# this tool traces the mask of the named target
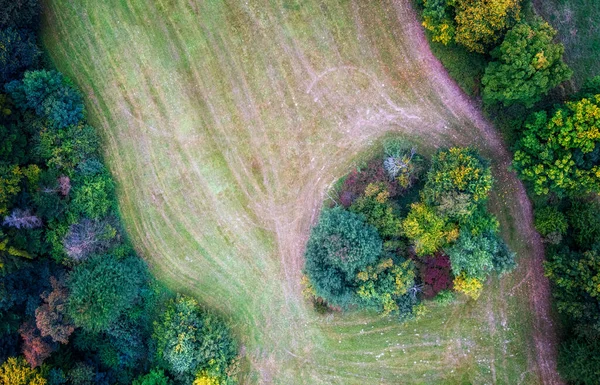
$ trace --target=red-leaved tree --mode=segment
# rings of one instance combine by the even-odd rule
[[[25,358],[32,368],[40,366],[45,359],[49,357],[53,350],[52,345],[47,339],[43,338],[33,322],[30,321],[25,323],[20,327],[19,332],[23,340],[23,344],[22,348]]]
[[[440,253],[436,254],[436,255],[423,258],[423,264],[420,269],[421,277],[424,285],[423,288],[423,295],[427,298],[432,298],[439,292],[443,290],[447,290],[452,288],[452,280],[450,259],[447,255]]]

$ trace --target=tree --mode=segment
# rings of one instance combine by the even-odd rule
[[[390,193],[390,197],[395,197],[398,193],[397,183],[390,181],[389,175],[384,168],[383,163],[378,159],[373,159],[366,164],[365,166],[353,171],[344,178],[340,193],[340,199],[343,206],[348,208],[353,202],[353,201],[363,194],[368,185],[374,183],[376,184],[381,183],[385,186],[385,190]]]
[[[50,281],[52,288],[52,292],[44,292],[41,296],[44,302],[42,305],[35,310],[36,324],[42,336],[50,336],[53,341],[67,344],[69,337],[75,329],[73,322],[69,318],[66,313],[66,305],[68,297],[68,292],[62,281],[50,276]]]
[[[40,6],[38,0],[0,0],[0,28],[4,28],[11,27],[36,29],[39,21]]]
[[[312,229],[305,253],[305,272],[313,285],[318,296],[322,297],[332,304],[338,306],[347,306],[355,302],[354,285],[354,279],[357,272],[374,263],[382,252],[382,242],[375,228],[365,222],[365,217],[336,207],[322,212],[317,225]]]
[[[98,152],[99,146],[99,141],[94,128],[85,124],[81,123],[76,125],[71,125],[61,130],[47,129],[43,129],[39,135],[40,138],[38,147],[38,151],[49,167],[55,168],[71,175],[75,167],[85,160],[95,158]]]
[[[389,193],[381,183],[377,184],[372,183],[368,185],[363,196],[354,201],[350,207],[350,211],[355,213],[364,215],[367,223],[375,227],[378,231],[380,236],[385,239],[390,238],[395,238],[399,236],[401,231],[401,220],[395,213],[393,207],[389,201]]]
[[[489,162],[480,157],[479,153],[475,149],[467,148],[454,147],[447,150],[440,150],[432,159],[431,167],[428,173],[423,192],[424,201],[431,205],[436,205],[442,202],[444,197],[453,194],[466,194],[475,202],[481,202],[486,200],[491,190],[493,181]]]
[[[402,228],[406,237],[410,239],[418,256],[423,256],[433,254],[442,248],[446,243],[455,239],[454,231],[448,228],[447,224],[444,219],[440,216],[428,205],[421,203],[413,203],[409,212],[402,224]]]
[[[544,195],[554,192],[560,195],[576,195],[600,191],[600,93],[591,98],[586,98],[560,106],[550,117],[545,111],[534,113],[525,125],[525,129],[516,145],[517,149],[514,156],[513,165],[521,178],[534,184],[534,189],[537,195]]]
[[[237,345],[226,325],[213,315],[202,311],[194,299],[180,295],[170,302],[166,310],[155,323],[153,337],[156,343],[156,348],[158,359],[166,363],[173,372],[179,374],[194,374],[201,370],[206,370],[218,373],[224,373],[237,355]]]
[[[114,207],[115,198],[114,197],[114,183],[111,176],[106,172],[90,176],[85,176],[77,179],[73,189],[73,198],[70,210],[74,213],[85,216],[92,219],[98,219],[107,215]]]
[[[30,210],[13,209],[11,215],[4,218],[3,225],[6,226],[14,227],[18,229],[24,228],[25,229],[31,229],[41,227],[43,224],[41,220],[36,216],[32,214]]]
[[[171,380],[167,377],[162,369],[154,368],[148,374],[142,375],[135,379],[132,383],[132,385],[170,385],[172,384]]]
[[[423,295],[427,298],[434,298],[439,292],[452,289],[451,265],[449,257],[444,254],[438,254],[434,256],[423,258],[423,265],[421,269],[421,278],[424,285],[423,290]]]
[[[566,234],[568,226],[568,224],[566,216],[554,206],[547,206],[535,210],[534,215],[534,222],[536,230],[550,243],[557,244],[562,240],[562,236]]]
[[[564,380],[571,384],[592,385],[596,385],[600,376],[600,342],[598,339],[592,340],[587,340],[580,338],[573,338],[562,344],[559,351],[558,364],[558,370]]]
[[[600,203],[593,200],[574,200],[571,207],[567,212],[567,217],[571,230],[571,235],[577,246],[581,249],[586,250],[596,243],[600,242]]]
[[[361,307],[374,309],[385,315],[396,312],[398,312],[399,308],[396,302],[398,298],[406,294],[414,286],[415,276],[414,265],[410,260],[395,264],[391,258],[380,261],[376,266],[368,266],[357,274],[356,279],[358,285],[356,292],[359,299],[359,304]]]
[[[91,255],[102,252],[114,244],[117,239],[117,231],[113,225],[106,220],[92,220],[85,218],[77,223],[70,226],[69,231],[64,238],[63,243],[66,254],[72,259],[78,261],[85,259]]]
[[[456,291],[463,293],[474,300],[478,299],[480,295],[483,288],[483,284],[481,280],[477,278],[472,277],[468,277],[465,273],[461,273],[460,275],[456,276],[453,282],[453,286]]]
[[[600,288],[600,251],[598,246],[594,249],[581,253],[565,250],[551,254],[545,264],[545,274],[554,285],[553,295],[559,312],[568,315],[574,320],[587,324],[600,330]]]
[[[53,350],[51,343],[47,339],[43,338],[33,322],[27,322],[22,325],[19,331],[23,340],[23,353],[25,358],[32,368],[36,368],[42,364],[44,360],[50,356]]]
[[[97,255],[89,258],[82,263],[74,267],[67,280],[67,287],[70,293],[67,303],[67,313],[76,325],[92,332],[99,332],[104,330],[124,312],[132,307],[139,298],[142,287],[146,280],[147,274],[145,267],[139,259],[130,257],[119,260],[109,255]]]
[[[455,0],[455,10],[456,14],[455,18],[456,24],[455,41],[464,46],[469,50],[480,53],[486,53],[486,48],[494,44],[502,37],[503,31],[511,27],[514,22],[519,19],[520,7],[520,0]]]
[[[456,27],[456,24],[452,15],[454,10],[449,4],[449,0],[423,0],[423,5],[424,9],[422,14],[423,20],[422,24],[432,35],[432,40],[435,42],[439,42],[445,45],[449,44],[454,39]]]
[[[0,29],[0,84],[6,83],[18,77],[21,73],[35,64],[40,53],[37,47],[35,35],[31,31],[11,28]]]
[[[48,119],[52,127],[59,129],[78,124],[83,117],[84,108],[81,96],[73,87],[69,86],[60,72],[54,71],[40,70],[26,72],[23,79],[10,82],[5,85],[5,88],[12,98],[17,106],[22,109],[33,109],[38,116]]]
[[[446,252],[450,258],[452,269],[455,275],[459,275],[463,273],[468,277],[475,278],[482,280],[493,271],[494,267],[493,261],[496,254],[500,252],[500,244],[495,234],[487,233],[480,236],[474,236],[470,233],[461,231],[458,239],[455,244],[446,249]]]
[[[20,183],[23,176],[22,169],[17,165],[8,165],[0,163],[0,215],[4,215],[7,214],[13,200],[21,190]]]
[[[87,364],[82,362],[77,362],[74,366],[68,373],[69,383],[72,385],[94,385],[94,377],[95,373],[94,368]]]
[[[23,358],[10,357],[0,367],[0,385],[46,385],[47,383],[46,379],[36,370],[31,368]]]
[[[548,91],[572,76],[572,72],[562,60],[564,48],[561,44],[556,44],[552,42],[556,32],[549,24],[538,19],[531,24],[521,22],[509,31],[501,45],[492,51],[491,55],[494,61],[490,62],[482,79],[483,86],[483,98],[487,103],[500,102],[507,106],[517,103],[530,107],[548,93]]]
[[[390,140],[384,143],[384,147],[385,157],[383,165],[391,181],[396,181],[401,189],[406,189],[412,187],[415,182],[419,179],[422,169],[423,158],[416,152],[416,147],[410,145],[401,140]]]

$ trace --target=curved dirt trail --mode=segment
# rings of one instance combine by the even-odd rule
[[[115,2],[45,0],[44,42],[57,66],[75,79],[85,92],[91,122],[102,131],[109,165],[119,184],[120,207],[129,233],[158,276],[174,288],[197,296],[201,301],[229,318],[244,344],[247,366],[244,384],[396,384],[401,383],[556,384],[554,333],[549,312],[548,283],[542,273],[543,248],[532,226],[531,208],[520,183],[508,169],[510,158],[494,130],[433,57],[409,0],[327,2],[317,1],[219,1],[171,0]],[[490,280],[479,302],[458,304],[449,311],[435,309],[420,321],[405,324],[368,314],[317,316],[301,297],[300,280],[305,242],[330,185],[350,169],[358,157],[387,132],[408,135],[425,153],[449,145],[474,145],[492,159],[497,185],[494,206],[511,245],[520,252],[520,269],[506,278]]]

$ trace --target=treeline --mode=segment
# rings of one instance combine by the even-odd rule
[[[463,49],[481,54],[486,63],[481,79],[481,95],[485,110],[507,136],[514,151],[513,168],[525,182],[534,205],[535,225],[546,244],[545,272],[551,281],[555,306],[561,317],[562,322],[559,370],[564,379],[573,384],[597,384],[600,374],[600,198],[600,78],[591,79],[574,94],[550,92],[573,73],[562,60],[563,45],[554,41],[556,31],[531,11],[522,12],[522,2],[515,0],[452,0],[422,0],[423,23],[433,41],[448,45],[455,53]]]
[[[82,96],[71,81],[59,72],[44,67],[37,41],[40,6],[33,0],[0,0],[0,172],[0,385],[45,385],[130,384],[139,385],[196,384],[234,384],[239,360],[237,344],[228,328],[220,318],[205,310],[193,299],[170,293],[152,278],[145,262],[136,255],[121,226],[117,208],[114,181],[103,163],[96,130],[86,123]]]
[[[454,302],[457,291],[474,299],[478,298],[487,277],[492,273],[503,274],[515,268],[514,256],[498,234],[498,221],[487,211],[486,202],[492,187],[492,177],[489,163],[471,148],[452,148],[438,151],[430,161],[417,153],[415,148],[399,140],[385,142],[384,158],[376,158],[344,178],[337,192],[339,198],[329,207],[325,207],[309,238],[305,255],[305,291],[319,310],[326,311],[331,308],[348,309],[371,309],[386,315],[391,314],[403,320],[419,317],[426,311],[425,300],[432,300],[442,306]]]

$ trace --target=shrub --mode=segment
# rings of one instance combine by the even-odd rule
[[[451,304],[456,301],[456,296],[454,292],[450,290],[443,290],[439,292],[436,295],[433,300],[438,304],[441,306],[447,306]]]
[[[483,86],[483,100],[489,103],[500,102],[507,106],[516,103],[521,103],[529,108],[551,89],[572,76],[572,72],[562,60],[564,48],[561,44],[556,44],[552,42],[556,32],[549,24],[538,18],[533,24],[519,23],[508,32],[502,44],[492,52],[493,60],[488,66],[482,79]]]
[[[354,290],[354,279],[357,272],[374,263],[380,255],[382,250],[382,242],[375,228],[364,222],[364,216],[355,214],[337,207],[332,209],[323,211],[317,225],[312,229],[305,253],[306,264],[305,271],[313,285],[318,296],[322,297],[330,303],[336,306],[347,306],[355,301]]]
[[[98,255],[89,258],[81,264],[75,266],[68,277],[67,284],[70,294],[67,304],[67,313],[74,321],[76,325],[93,332],[99,332],[104,330],[139,299],[142,286],[146,280],[147,274],[145,267],[139,259],[131,257],[119,260],[109,255]]]

